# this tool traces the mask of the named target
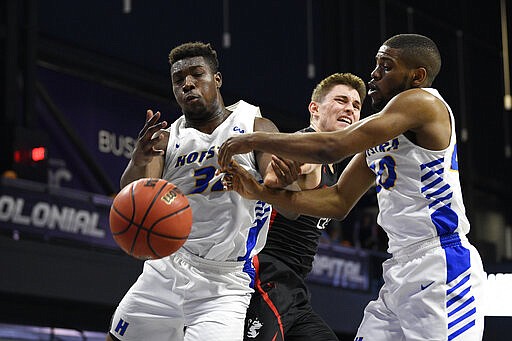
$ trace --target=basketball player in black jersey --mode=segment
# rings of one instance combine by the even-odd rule
[[[256,270],[255,290],[247,313],[244,337],[245,341],[271,341],[275,340],[298,341],[323,341],[338,340],[333,331],[312,308],[309,297],[309,293],[304,280],[311,270],[321,234],[330,219],[312,217],[301,215],[288,219],[273,208],[267,240],[264,248],[253,260]],[[358,77],[349,73],[336,73],[322,80],[314,89],[309,106],[310,118],[310,126],[300,132],[323,132],[340,130],[359,120],[361,107],[366,94],[365,83]],[[297,182],[300,189],[311,189],[334,185],[337,181],[346,163],[317,165],[308,164],[301,166],[301,174]],[[281,166],[285,172],[285,164],[276,159],[277,167]],[[292,212],[286,212],[286,216],[291,218]]]

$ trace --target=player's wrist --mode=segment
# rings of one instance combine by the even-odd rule
[[[287,191],[281,188],[273,188],[261,185],[259,186],[258,187],[258,191],[256,197],[260,200],[264,201],[271,204],[275,204],[275,201],[279,195],[280,192],[285,192]]]
[[[259,132],[255,132],[252,134],[246,135],[247,137],[247,143],[253,151],[254,150],[261,150],[259,149],[261,146],[261,141],[264,140],[264,136],[269,134],[262,132],[257,131]]]

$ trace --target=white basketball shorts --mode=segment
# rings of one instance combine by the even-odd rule
[[[365,309],[364,316],[354,341],[414,341],[437,340],[476,341],[482,339],[484,326],[483,295],[485,277],[480,256],[477,251],[466,239],[456,234],[444,237],[438,237],[405,248],[383,263],[384,284],[380,291],[377,300],[370,302]]]
[[[244,320],[252,292],[249,275],[243,271],[243,264],[239,262],[221,262],[209,261],[181,250],[174,255],[157,260],[145,261],[143,272],[121,301],[113,316],[109,332],[120,340],[144,341],[180,341],[227,340],[238,341],[243,339]]]

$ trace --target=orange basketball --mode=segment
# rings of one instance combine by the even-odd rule
[[[143,178],[133,182],[121,190],[114,199],[110,212],[110,227],[114,240],[127,254],[140,259],[157,259],[170,255],[179,249],[186,241],[190,232],[192,223],[192,212],[187,198],[174,184],[162,179]]]

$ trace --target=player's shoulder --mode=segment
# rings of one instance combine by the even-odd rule
[[[260,108],[257,106],[249,103],[243,100],[239,100],[239,101],[226,107],[226,109],[232,112],[240,112],[244,113],[251,112],[255,115],[259,117],[261,116]]]
[[[271,132],[277,132],[279,131],[276,125],[270,120],[266,118],[262,117],[255,117],[254,124],[254,131]]]
[[[416,113],[421,114],[418,116],[424,116],[430,114],[435,115],[446,112],[446,105],[443,99],[435,89],[413,88],[401,92],[393,97],[386,106],[385,112],[401,112],[409,114]],[[432,90],[434,91],[427,91]]]
[[[422,104],[420,103],[430,104],[440,102],[442,103],[442,99],[439,93],[435,89],[429,88],[413,88],[401,92],[395,96],[392,100],[395,102],[402,102],[413,103]]]
[[[262,116],[261,112],[259,107],[249,103],[241,100],[225,108],[233,112],[232,113],[233,117],[239,117],[240,115],[244,117],[251,117],[251,113],[254,118],[254,123],[253,130],[255,131],[274,132],[278,132],[276,125],[269,119]]]

